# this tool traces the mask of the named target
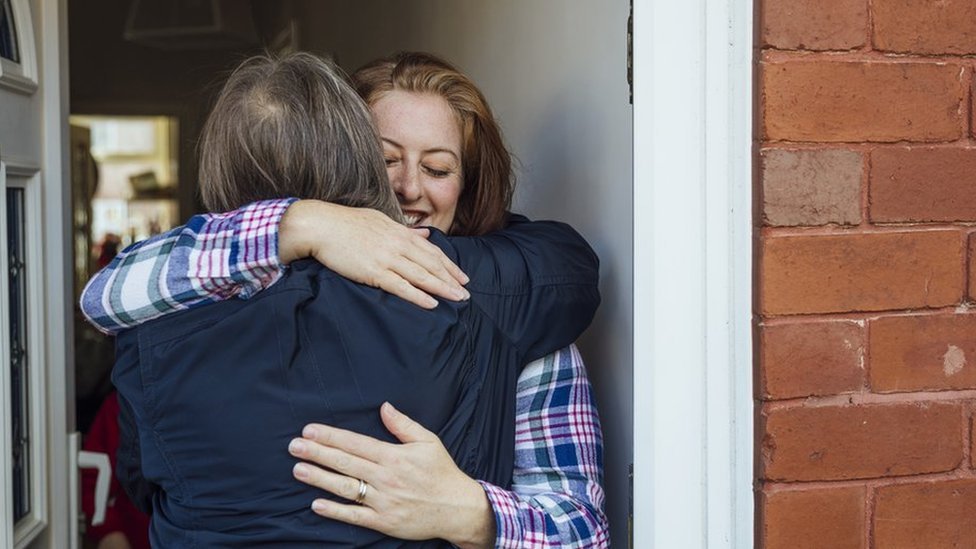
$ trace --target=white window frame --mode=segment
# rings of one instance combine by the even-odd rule
[[[41,265],[43,264],[43,228],[40,223],[26,223],[25,228],[25,252],[29,273],[26,280],[28,319],[27,329],[28,347],[28,404],[30,448],[30,490],[31,512],[19,522],[5,540],[6,546],[18,549],[25,547],[41,533],[48,523],[47,486],[48,458],[46,428],[47,394],[44,375],[46,362],[43,330],[45,315]],[[0,311],[9,311],[9,298],[6,232],[6,189],[19,188],[25,191],[25,219],[42,219],[42,207],[39,169],[35,166],[0,162],[0,186],[3,190],[0,205],[4,213],[3,236],[0,247]],[[12,513],[11,466],[10,460],[12,444],[11,417],[9,409],[5,406],[0,412],[2,439],[0,443],[0,467],[4,468],[0,476],[5,488],[0,509],[2,520],[9,521]],[[9,333],[9,315],[5,313],[0,316],[0,363],[5,364],[0,377],[0,394],[9,395],[11,390],[9,366],[10,362]]]
[[[634,331],[634,453],[634,547],[645,549],[752,548],[754,535],[752,353],[751,349],[752,283],[752,100],[753,0],[634,0]]]
[[[0,58],[0,85],[17,92],[25,94],[33,94],[38,88],[37,59],[29,0],[11,0],[12,15],[16,29],[17,46],[20,59],[19,64],[5,58]]]

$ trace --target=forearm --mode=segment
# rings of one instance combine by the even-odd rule
[[[247,297],[274,283],[282,274],[282,263],[278,260],[277,243],[279,221],[293,200],[284,199],[256,203],[226,214],[209,214],[194,216],[186,225],[129,247],[91,279],[82,294],[81,309],[90,322],[105,333],[115,333],[169,313],[228,298],[237,295]]]

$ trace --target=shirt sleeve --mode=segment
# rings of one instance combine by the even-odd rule
[[[89,281],[81,296],[81,310],[90,323],[104,333],[113,334],[172,312],[227,299],[234,296],[246,298],[276,282],[285,271],[278,258],[278,232],[281,219],[287,209],[297,199],[278,199],[253,203],[225,214],[203,214],[192,217],[186,225],[129,246]]]
[[[481,481],[496,517],[496,548],[605,548],[610,546],[608,522],[604,510],[602,433],[585,367],[574,344],[534,362],[525,368],[518,382],[514,475],[511,492]]]

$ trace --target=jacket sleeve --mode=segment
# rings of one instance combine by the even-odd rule
[[[471,280],[466,287],[472,295],[472,304],[482,309],[522,355],[524,363],[535,360],[570,344],[588,327],[600,302],[598,285],[599,275],[599,258],[581,235],[568,225],[553,221],[529,221],[523,217],[512,215],[508,228],[482,237],[449,237],[444,247],[450,256],[454,252],[458,264]],[[433,233],[432,242],[442,242],[443,235]]]
[[[285,270],[278,260],[278,231],[281,218],[295,199],[278,199],[253,203],[225,214],[205,214],[193,216],[186,225],[129,246],[89,281],[81,296],[81,310],[89,322],[104,333],[113,334],[170,313],[236,296],[246,298],[276,282]]]

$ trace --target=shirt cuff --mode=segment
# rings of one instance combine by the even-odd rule
[[[245,299],[274,284],[284,273],[286,266],[280,263],[279,248],[279,233],[281,220],[288,208],[299,199],[285,198],[260,201],[249,204],[239,210],[239,225],[237,247],[237,259],[234,271],[244,279],[238,281],[241,285],[238,297]]]
[[[486,493],[494,515],[496,527],[496,533],[495,548],[500,549],[518,549],[523,547],[523,535],[519,513],[519,506],[520,500],[511,492],[483,481],[478,481]]]

